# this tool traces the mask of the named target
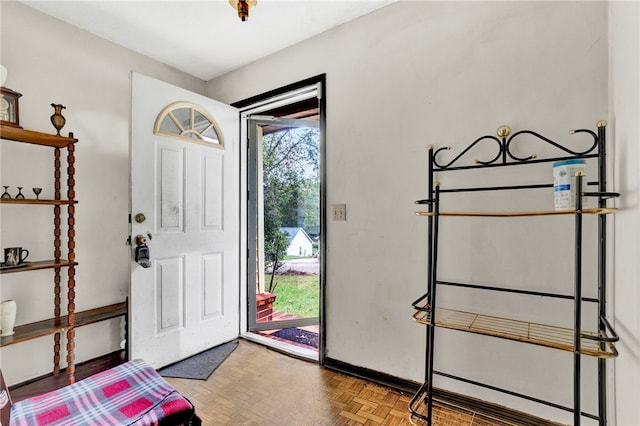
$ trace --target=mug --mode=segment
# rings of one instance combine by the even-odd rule
[[[29,250],[19,247],[12,248],[4,248],[4,266],[16,266],[21,264],[25,261],[29,254]]]

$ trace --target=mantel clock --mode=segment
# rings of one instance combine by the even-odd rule
[[[23,95],[5,87],[0,87],[0,124],[4,126],[21,127],[19,124],[19,98]]]

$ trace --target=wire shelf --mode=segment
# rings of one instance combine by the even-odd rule
[[[573,352],[574,348],[574,333],[573,329],[524,321],[442,308],[435,308],[436,318],[435,326],[501,338]],[[618,353],[613,343],[609,342],[602,344],[602,339],[607,337],[594,332],[583,331],[581,335],[580,354],[602,358],[611,358],[616,357]],[[431,311],[427,305],[413,314],[414,321],[427,325],[431,325]]]
[[[534,211],[512,212],[438,212],[439,216],[449,216],[472,217],[518,217],[541,216],[573,215],[577,212],[574,210],[547,210],[543,211]],[[617,212],[618,208],[595,208],[591,209],[582,209],[582,214],[611,214]],[[434,216],[435,212],[421,211],[416,213],[417,216]]]

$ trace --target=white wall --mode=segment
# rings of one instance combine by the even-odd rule
[[[424,291],[425,221],[414,217],[413,199],[425,197],[426,144],[451,145],[457,150],[479,135],[490,134],[501,124],[510,124],[515,131],[527,127],[561,139],[571,127],[594,127],[597,120],[607,117],[607,4],[597,2],[400,2],[206,84],[206,94],[229,103],[321,73],[327,73],[328,204],[348,203],[349,221],[328,223],[328,355],[336,359],[413,380],[422,380],[424,329],[411,321],[409,303]],[[122,301],[128,292],[128,249],[123,243],[128,231],[126,216],[128,212],[129,73],[132,69],[202,94],[205,83],[13,2],[1,2],[1,63],[10,70],[6,86],[21,92],[21,124],[27,128],[50,132],[51,101],[65,104],[66,128],[80,139],[77,148],[77,261],[77,310]],[[619,203],[628,208],[616,218],[615,321],[622,335],[621,356],[616,362],[616,407],[619,425],[640,424],[638,408],[639,349],[638,240],[638,130],[637,79],[637,42],[637,5],[611,3],[611,134],[615,134],[615,189],[628,193]],[[457,374],[508,382],[503,384],[570,404],[565,375],[568,355],[541,348],[530,348],[447,331],[437,337],[446,342],[436,356]],[[12,147],[2,143],[0,184],[47,187],[51,162],[48,152]],[[14,298],[35,308],[19,310],[18,323],[49,317],[52,296],[46,273],[2,275],[2,300]],[[33,258],[43,256],[51,220],[48,212],[18,212],[2,208],[2,246],[19,245],[34,249]],[[11,384],[48,372],[51,364],[50,338],[2,348],[2,370]],[[78,329],[78,361],[118,348],[118,321]],[[566,416],[520,401],[448,383],[438,384],[551,418],[566,420]],[[521,266],[529,273],[516,276],[511,269],[507,278],[530,284],[529,277],[549,268],[545,255],[534,251]],[[446,276],[491,273],[477,257],[466,269],[449,259],[441,269]],[[482,243],[502,224],[475,228],[468,238]],[[16,229],[15,222],[24,218],[38,226]],[[505,225],[513,232],[540,223],[523,226]],[[552,257],[565,249],[548,246]],[[536,242],[543,242],[550,234],[543,230]],[[546,308],[531,315],[555,314]],[[550,274],[566,274],[554,265]],[[29,168],[18,167],[19,161],[28,160]],[[523,243],[512,251],[530,249]],[[512,306],[523,311],[523,300]],[[521,368],[530,370],[522,381]],[[513,172],[506,179],[520,178]]]
[[[204,82],[63,23],[16,2],[1,2],[1,63],[9,70],[6,86],[23,94],[20,100],[20,123],[24,128],[56,133],[49,120],[52,102],[64,104],[67,122],[63,134],[72,131],[79,140],[76,149],[76,176],[78,204],[76,208],[76,252],[78,264],[76,278],[76,310],[80,311],[125,300],[128,293],[129,269],[129,248],[124,244],[128,234],[129,170],[130,71],[134,70],[199,93],[204,92]],[[2,206],[1,247],[19,245],[31,249],[30,260],[50,258],[52,251],[53,217],[50,208],[30,209],[13,206]],[[20,146],[3,141],[0,147],[2,166],[0,185],[24,186],[25,195],[32,196],[31,187],[43,186],[43,197],[52,197],[53,152],[43,148]],[[17,324],[44,319],[53,315],[53,282],[51,270],[24,274],[4,274],[0,288],[2,300],[13,298],[18,304]],[[10,385],[50,372],[53,359],[52,336],[1,348],[1,368]],[[76,361],[80,362],[118,349],[120,340],[120,320],[114,320],[78,329],[76,333]]]
[[[640,332],[640,290],[638,286],[640,279],[640,211],[639,204],[640,152],[638,145],[640,138],[640,125],[638,121],[640,114],[640,66],[639,62],[640,42],[640,2],[611,2],[609,6],[610,68],[610,116],[615,172],[614,177],[617,189],[623,194],[619,204],[621,210],[615,217],[615,326],[622,340],[618,346],[620,354],[615,363],[616,425],[631,426],[640,424]]]
[[[568,135],[569,128],[594,128],[598,120],[607,118],[607,4],[592,2],[399,2],[207,83],[207,95],[229,103],[325,72],[327,80],[327,205],[347,203],[348,221],[327,223],[327,349],[329,358],[422,382],[424,357],[424,328],[412,322],[410,303],[425,291],[426,220],[414,217],[413,200],[426,197],[426,145],[450,146],[459,151],[478,136],[492,134],[504,123],[516,130],[532,129],[576,147],[584,146],[586,138]],[[444,226],[440,269],[442,278],[545,290],[572,293],[572,221],[517,220],[510,222],[450,222]],[[448,331],[439,331],[436,358],[440,369],[571,406],[571,353]],[[549,303],[529,298],[443,291],[441,295],[447,303],[554,323],[571,324],[572,306],[565,302]],[[438,379],[436,385],[569,423],[571,415],[500,394]],[[531,177],[535,180],[551,181],[549,165],[541,168],[500,170],[506,174],[446,175],[446,185],[512,181]],[[584,360],[584,409],[596,411],[593,360]],[[504,207],[552,207],[552,195],[545,193],[520,199],[509,195]],[[589,292],[593,294],[594,261],[585,266]],[[535,142],[530,149],[540,154],[558,154]],[[586,240],[591,247],[596,240],[591,232]],[[482,207],[496,209],[495,199]],[[474,208],[464,199],[461,207]],[[484,154],[481,148],[472,158]]]

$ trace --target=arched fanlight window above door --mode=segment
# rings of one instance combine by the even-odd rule
[[[161,111],[156,120],[154,127],[154,134],[178,138],[192,142],[223,148],[224,143],[221,131],[218,125],[211,115],[203,108],[195,104],[188,102],[176,102],[167,106]]]

